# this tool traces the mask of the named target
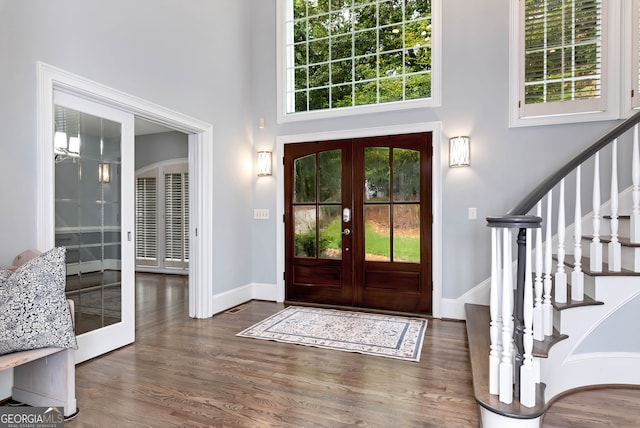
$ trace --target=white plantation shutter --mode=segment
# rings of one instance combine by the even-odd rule
[[[521,28],[523,44],[520,60],[522,64],[519,107],[521,117],[529,117],[587,112],[602,111],[606,109],[605,85],[606,67],[604,47],[606,43],[606,25],[605,14],[606,2],[598,0],[523,0]]]
[[[138,177],[136,180],[136,199],[135,197],[136,223],[135,235],[136,241],[136,264],[157,265],[157,241],[158,225],[157,218],[158,214],[157,205],[158,200],[157,195],[157,181],[156,177]]]
[[[165,266],[171,266],[178,267],[188,262],[188,248],[189,244],[188,237],[188,173],[165,173],[164,177],[165,187]]]

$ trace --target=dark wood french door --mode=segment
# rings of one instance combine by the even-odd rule
[[[287,302],[302,302],[416,313],[430,313],[432,288],[431,275],[431,181],[432,147],[430,133],[411,134],[285,145],[285,294]]]

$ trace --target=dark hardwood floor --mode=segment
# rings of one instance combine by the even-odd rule
[[[282,309],[283,305],[270,302],[253,301],[209,319],[197,320],[188,318],[186,277],[137,274],[137,336],[134,344],[79,365],[76,372],[76,392],[80,414],[73,420],[66,422],[67,427],[344,427],[477,427],[479,423],[477,407],[474,400],[465,327],[465,323],[430,319],[420,361],[416,363],[371,356],[237,337],[236,333]],[[610,404],[601,396],[596,400],[605,411],[599,415],[611,425],[587,425],[578,405],[565,404],[565,398],[553,405],[544,427],[577,426],[628,426],[617,424]],[[636,410],[640,409],[640,399],[625,398],[621,400]],[[639,426],[640,418],[636,412],[635,426]]]

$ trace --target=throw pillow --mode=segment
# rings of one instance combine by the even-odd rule
[[[66,277],[65,254],[67,250],[63,247],[56,247],[26,262],[5,279],[4,283],[0,285],[0,355],[12,352],[47,347],[71,348],[78,349],[70,311],[65,295]]]

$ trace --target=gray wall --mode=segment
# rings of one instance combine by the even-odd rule
[[[174,159],[188,158],[188,135],[177,131],[136,136],[135,141],[135,171],[158,162]]]
[[[448,137],[468,134],[471,138],[471,167],[451,169],[444,165],[441,179],[443,186],[442,214],[443,224],[443,297],[456,298],[488,277],[490,268],[489,252],[490,248],[489,232],[483,219],[487,216],[504,214],[541,180],[613,126],[613,122],[509,129],[508,124],[508,72],[509,0],[442,0],[443,75],[441,107],[354,116],[335,119],[314,120],[276,125],[276,21],[275,0],[254,0],[253,5],[253,120],[256,149],[275,149],[276,136],[432,121],[442,122],[443,138],[441,143],[442,162],[448,164]],[[276,220],[273,215],[270,221],[255,221],[253,228],[253,278],[255,282],[274,283],[278,274],[275,270],[276,255],[272,250],[276,237]],[[275,180],[254,179],[254,207],[276,209],[276,191]],[[477,207],[478,221],[467,220],[467,207]],[[257,129],[258,117],[265,117],[266,129]]]
[[[248,0],[136,0],[56,0],[0,0],[0,143],[2,147],[0,158],[0,181],[11,184],[1,187],[2,207],[0,214],[0,264],[9,264],[16,254],[36,245],[37,180],[36,105],[36,61],[41,61],[212,124],[216,158],[211,166],[215,177],[211,197],[215,207],[225,207],[215,211],[212,230],[214,234],[213,293],[219,293],[251,283],[251,244],[252,198],[252,163],[251,95],[251,26],[245,23],[251,16],[252,1]]]

